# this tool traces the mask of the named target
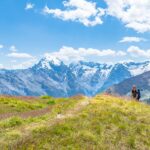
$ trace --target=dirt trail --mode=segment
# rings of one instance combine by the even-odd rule
[[[84,101],[78,103],[78,105],[77,103],[75,107],[69,110],[62,114],[58,114],[56,117],[46,121],[47,122],[40,123],[40,125],[39,127],[39,123],[34,123],[27,126],[24,126],[22,129],[22,127],[18,130],[22,131],[20,132],[23,133],[21,141],[19,141],[16,143],[15,144],[13,148],[15,147],[16,148],[28,139],[32,138],[32,134],[31,134],[34,129],[41,127],[49,127],[61,122],[62,121],[65,119],[74,117],[75,116],[80,112],[88,105],[90,104],[90,99],[86,98]],[[11,145],[12,147],[12,144]]]
[[[16,116],[20,117],[24,119],[31,117],[36,117],[41,116],[45,114],[50,112],[52,108],[50,106],[42,109],[34,110],[26,112],[18,113],[12,113],[0,114],[0,120],[7,119],[11,117]]]
[[[74,108],[73,109],[68,111],[64,114],[58,114],[56,118],[62,120],[60,119],[64,119],[67,118],[72,117],[78,112],[82,110],[85,106],[89,105],[90,101],[89,103],[90,100],[89,99],[85,99],[87,100],[80,103]]]
[[[38,117],[51,112],[52,108],[51,106],[47,107],[42,109],[34,110],[26,112],[23,112],[19,113],[21,112],[16,113],[18,112],[10,113],[0,114],[0,121],[6,119],[16,116],[20,117],[24,119],[31,117]],[[89,100],[89,98],[86,98],[86,102],[82,104],[79,105],[84,105],[82,106],[86,105],[86,104]],[[62,117],[61,113],[59,116],[58,114],[58,118],[61,118]],[[80,109],[81,106],[80,106],[75,109]],[[25,97],[19,97],[23,99]],[[33,98],[34,100],[34,97]]]

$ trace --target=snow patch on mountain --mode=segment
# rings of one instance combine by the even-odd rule
[[[136,76],[145,72],[150,71],[150,61],[145,61],[147,62],[135,63],[136,62],[125,63],[125,65],[131,73],[132,76]]]
[[[19,95],[30,95],[35,96],[48,94],[49,95],[57,97],[66,97],[78,94],[84,94],[88,96],[93,96],[98,93],[104,91],[114,84],[117,84],[128,78],[141,74],[150,70],[150,63],[149,61],[138,63],[134,62],[111,64],[104,64],[92,62],[87,62],[81,61],[73,63],[66,65],[60,60],[51,56],[47,56],[39,61],[39,63],[35,64],[32,68],[21,70],[0,70],[0,94]]]
[[[62,64],[61,63],[62,61],[55,57],[48,55],[45,57],[45,62],[48,63],[50,62],[58,66]]]

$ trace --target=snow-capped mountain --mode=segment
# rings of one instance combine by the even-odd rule
[[[42,95],[49,95],[57,97],[66,97],[78,94],[84,94],[90,96],[92,96],[107,89],[107,88],[124,80],[134,76],[145,72],[150,70],[150,62],[134,63],[136,62],[124,63],[120,63],[112,65],[108,64],[103,64],[91,62],[85,62],[81,61],[67,65],[60,60],[49,56],[42,59],[36,64],[32,67],[28,69],[20,70],[0,70],[0,94],[19,95],[29,95],[33,96]]]
[[[132,73],[130,71],[130,67],[126,67],[128,66],[125,64],[115,64],[111,70],[108,76],[107,77],[107,78],[102,87],[100,90],[101,91],[103,91],[109,87],[113,85],[111,84],[116,84],[128,78],[132,77]]]

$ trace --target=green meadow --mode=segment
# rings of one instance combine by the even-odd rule
[[[150,150],[150,106],[143,103],[137,102],[133,100],[128,100],[124,98],[116,97],[105,95],[98,95],[90,99],[83,96],[77,96],[69,98],[55,98],[47,96],[38,97],[34,98],[28,98],[14,97],[0,97],[0,117],[1,115],[0,124],[0,149],[25,150],[95,150]]]

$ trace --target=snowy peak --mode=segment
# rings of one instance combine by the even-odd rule
[[[39,61],[40,62],[33,67],[35,67],[39,69],[46,69],[50,70],[54,67],[58,67],[64,65],[64,63],[60,60],[57,58],[51,56],[47,56],[45,57]]]
[[[57,66],[60,66],[62,62],[62,61],[55,57],[48,55],[44,58],[45,63],[51,63]]]
[[[100,76],[104,76],[106,77],[108,75],[112,68],[112,65],[103,64],[92,62],[88,62],[80,61],[77,63],[71,63],[69,66],[72,71],[76,76],[80,76],[81,78],[81,76],[85,77],[96,76],[94,75]]]

